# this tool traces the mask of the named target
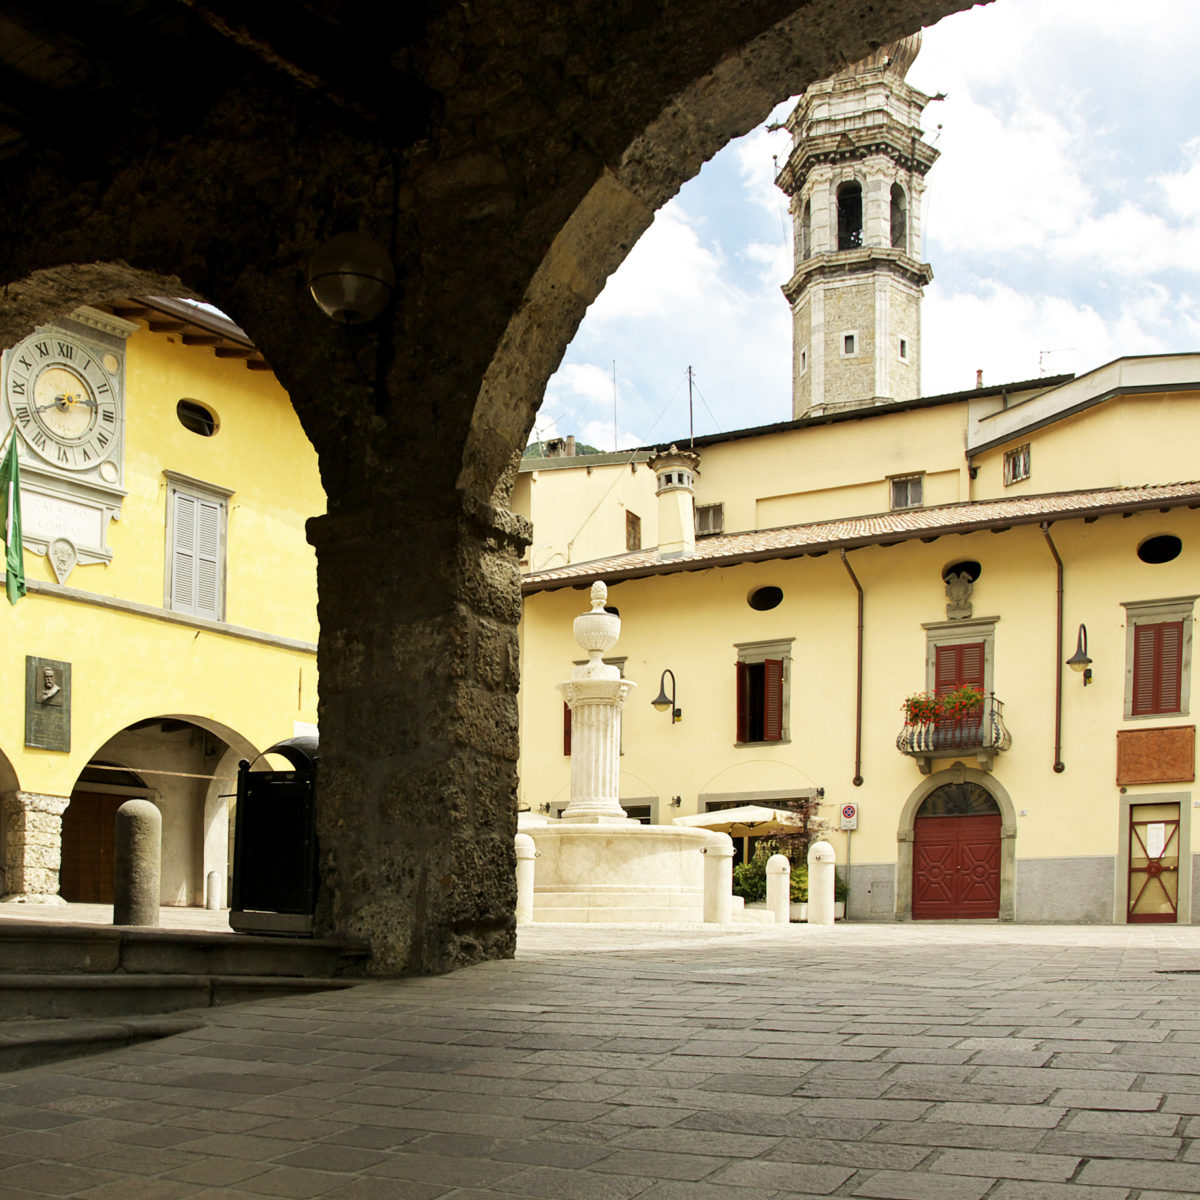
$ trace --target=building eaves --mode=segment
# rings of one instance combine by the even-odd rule
[[[581,587],[599,579],[611,584],[626,580],[763,561],[822,555],[833,551],[985,531],[1073,519],[1094,520],[1100,516],[1148,510],[1200,506],[1200,481],[1055,493],[1010,499],[970,502],[723,535],[702,539],[693,553],[664,561],[653,548],[531,573],[521,580],[524,595],[567,587]]]
[[[814,416],[696,437],[669,439],[670,443],[697,449],[708,446],[813,427],[866,419],[990,397],[1001,397],[1008,394],[1050,390],[1074,379],[1074,374],[1068,373],[986,387],[974,387],[960,391]],[[668,441],[638,448],[651,454]]]

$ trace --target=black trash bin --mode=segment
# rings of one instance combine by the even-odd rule
[[[319,740],[311,735],[280,741],[262,753],[284,756],[294,769],[282,771],[251,771],[251,761],[239,762],[230,924],[234,930],[247,933],[312,936],[317,886],[317,860],[315,798]]]

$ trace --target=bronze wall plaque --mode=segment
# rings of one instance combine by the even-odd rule
[[[1192,782],[1195,778],[1195,726],[1176,726],[1117,731],[1117,785],[1183,782]]]
[[[70,750],[71,678],[71,663],[32,656],[26,656],[25,716],[25,746],[64,752]]]

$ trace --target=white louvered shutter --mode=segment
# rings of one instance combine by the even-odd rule
[[[173,610],[191,613],[195,611],[196,589],[195,585],[196,569],[197,500],[177,492],[174,497],[173,526],[173,555],[171,567],[171,606]]]
[[[221,504],[200,498],[196,503],[197,513],[195,614],[220,620]]]

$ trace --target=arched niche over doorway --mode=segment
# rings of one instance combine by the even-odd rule
[[[932,800],[928,810],[928,816],[959,816],[966,820],[986,818],[991,800],[999,817],[998,841],[998,902],[996,915],[1000,921],[1013,921],[1015,913],[1016,842],[1016,811],[1006,790],[987,772],[955,762],[949,769],[935,773],[923,781],[909,796],[901,812],[897,834],[896,919],[904,921],[913,920],[914,876],[917,822],[927,801]]]
[[[258,751],[245,737],[219,722],[199,716],[172,714],[144,718],[115,733],[99,747],[77,780],[63,818],[60,893],[67,901],[111,903],[115,810],[128,798],[147,798],[158,806],[162,814],[162,904],[194,907],[206,903],[209,874],[217,871],[222,901],[227,894],[231,810],[239,758],[254,758]]]

